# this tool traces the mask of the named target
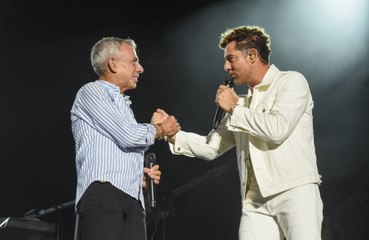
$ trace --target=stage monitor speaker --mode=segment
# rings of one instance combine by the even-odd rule
[[[0,239],[3,240],[58,240],[56,225],[55,223],[51,223],[42,221],[36,218],[13,218],[9,217],[9,218],[0,217]]]

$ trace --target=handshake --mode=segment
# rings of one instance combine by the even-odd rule
[[[180,124],[178,123],[176,118],[173,116],[169,116],[165,111],[161,109],[157,109],[153,114],[151,120],[151,124],[155,126],[156,130],[156,134],[155,138],[160,140],[165,139],[165,140],[173,138],[177,132],[181,130]]]

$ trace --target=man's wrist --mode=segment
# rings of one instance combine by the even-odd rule
[[[156,129],[156,134],[155,138],[160,140],[164,139],[165,135],[165,132],[161,123],[157,124],[154,124],[154,126]]]
[[[233,103],[233,106],[231,108],[230,114],[233,114],[234,110],[238,105],[236,102],[234,105]]]

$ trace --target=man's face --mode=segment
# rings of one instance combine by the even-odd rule
[[[135,89],[137,86],[139,76],[144,70],[142,66],[139,62],[138,57],[134,48],[127,44],[122,44],[120,48],[120,53],[114,58],[114,62],[116,65],[117,76],[117,80],[116,84],[120,89],[122,93],[128,90]]]
[[[236,48],[236,43],[237,42],[233,41],[229,43],[228,43],[224,50],[224,55],[225,61],[224,66],[224,70],[233,78],[236,85],[244,85],[249,83],[250,76],[251,70],[251,65],[249,61],[247,56],[244,51],[241,51]]]

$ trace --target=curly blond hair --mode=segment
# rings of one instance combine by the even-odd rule
[[[268,64],[271,51],[271,42],[270,37],[262,27],[258,26],[249,26],[243,25],[245,26],[240,26],[232,28],[227,29],[220,35],[219,42],[219,48],[224,49],[228,43],[236,41],[236,48],[241,51],[253,48],[257,50],[260,58],[262,62]]]

